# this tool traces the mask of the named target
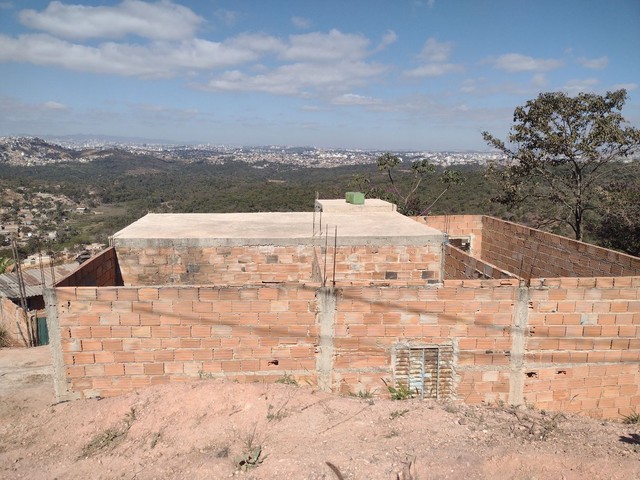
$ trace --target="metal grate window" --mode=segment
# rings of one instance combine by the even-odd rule
[[[452,390],[452,347],[447,345],[427,346],[408,346],[404,345],[398,347],[396,351],[395,374],[396,384],[406,385],[413,393],[419,395],[421,399],[428,398],[440,399],[450,397]]]

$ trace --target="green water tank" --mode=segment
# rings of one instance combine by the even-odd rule
[[[346,192],[346,202],[351,204],[358,205],[363,205],[365,202],[365,198],[363,193],[359,192]]]

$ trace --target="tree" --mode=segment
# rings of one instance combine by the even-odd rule
[[[614,182],[603,192],[604,202],[604,211],[600,221],[594,232],[599,238],[600,243],[606,247],[618,249],[635,256],[640,256],[640,181],[637,177],[627,182]]]
[[[463,183],[464,179],[459,171],[444,170],[440,176],[440,180],[445,186],[443,190],[430,205],[426,206],[426,202],[421,198],[419,188],[427,177],[435,172],[436,168],[426,159],[416,160],[412,163],[408,172],[399,169],[402,163],[401,158],[390,153],[384,153],[376,159],[378,171],[383,173],[388,186],[384,187],[375,183],[370,177],[357,174],[349,184],[372,196],[376,196],[391,201],[397,205],[398,211],[404,215],[413,216],[427,214],[434,205],[451,186]]]
[[[525,106],[516,108],[514,114],[514,124],[508,137],[508,145],[487,132],[481,133],[486,142],[501,151],[506,157],[506,168],[493,169],[502,188],[501,193],[494,200],[511,206],[529,201],[532,207],[536,203],[543,224],[552,225],[569,224],[577,240],[582,240],[584,235],[586,214],[598,207],[602,188],[615,170],[627,167],[628,163],[617,162],[632,153],[640,143],[640,131],[628,125],[620,113],[628,95],[623,89],[601,95],[582,93],[574,97],[558,92],[540,94],[537,99],[528,101]]]
[[[0,274],[1,274],[5,273],[14,262],[13,259],[7,257],[1,256],[0,257]]]

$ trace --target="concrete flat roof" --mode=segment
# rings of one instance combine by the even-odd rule
[[[425,245],[431,243],[443,243],[444,233],[395,212],[395,206],[387,202],[367,200],[368,205],[350,205],[342,200],[332,202],[318,201],[324,211],[306,212],[226,213],[182,214],[149,214],[113,235],[111,243],[115,246],[139,247],[186,246],[298,245],[305,244],[324,245],[326,232],[332,246],[336,227],[338,245]]]

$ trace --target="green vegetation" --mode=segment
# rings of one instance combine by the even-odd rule
[[[395,410],[390,413],[390,419],[393,420],[402,417],[407,413],[409,412],[409,409],[404,409],[402,410]]]
[[[298,386],[298,382],[296,380],[292,375],[285,372],[282,377],[278,378],[275,382],[276,383],[287,385],[291,385]]]
[[[398,211],[404,215],[415,216],[428,214],[441,197],[454,185],[463,185],[464,177],[459,170],[440,170],[438,179],[444,187],[428,204],[425,189],[419,189],[424,181],[437,171],[436,167],[426,159],[416,160],[412,162],[409,170],[402,169],[402,162],[401,158],[390,153],[384,153],[377,158],[377,166],[378,172],[382,173],[382,179],[373,175],[368,176],[361,174],[355,175],[350,184],[360,190],[369,197],[385,199],[397,205]]]
[[[381,379],[389,391],[391,400],[406,400],[414,397],[414,393],[412,391],[408,386],[403,384],[399,384],[395,386],[390,385],[383,379]]]
[[[573,98],[561,92],[539,94],[537,99],[528,101],[525,106],[515,108],[514,122],[507,144],[487,132],[482,135],[489,145],[501,151],[509,159],[506,168],[497,168],[493,172],[500,188],[495,200],[510,207],[525,205],[540,225],[550,228],[565,225],[569,227],[577,240],[583,240],[587,229],[594,230],[601,218],[603,207],[602,197],[610,181],[625,171],[633,169],[638,173],[638,164],[620,161],[634,152],[640,144],[640,130],[630,127],[620,113],[627,98],[625,89],[603,95],[582,93]],[[616,231],[612,226],[608,231]]]
[[[0,274],[5,273],[14,262],[13,259],[7,257],[1,256],[0,257]]]
[[[640,256],[640,180],[636,175],[630,178],[613,182],[603,191],[603,215],[594,232],[603,246],[624,251],[632,255]]]
[[[4,326],[0,325],[0,348],[5,347],[9,345],[9,338],[8,333]]]
[[[545,212],[550,202],[544,198],[530,198],[527,205],[491,201],[504,195],[503,185],[491,180],[509,173],[509,169],[495,172],[489,179],[483,166],[462,165],[444,169],[420,160],[411,163],[397,162],[397,157],[383,155],[377,163],[326,168],[316,168],[261,162],[251,164],[231,159],[222,164],[212,164],[202,161],[185,162],[167,161],[148,155],[134,155],[124,151],[115,151],[93,162],[22,167],[3,165],[0,171],[0,210],[0,223],[20,223],[23,233],[30,229],[34,233],[20,248],[21,254],[60,249],[93,242],[106,243],[108,237],[149,212],[159,213],[293,211],[311,211],[317,191],[320,198],[343,198],[346,191],[355,189],[399,203],[403,212],[409,214],[485,214],[548,229],[559,234],[570,233],[560,225],[545,223],[540,212]],[[614,162],[605,169],[608,173],[603,188],[609,195],[599,195],[599,211],[587,210],[588,227],[585,232],[587,240],[633,253],[638,251],[638,224],[640,217],[630,206],[637,205],[637,183],[633,174],[639,163],[618,164]],[[0,255],[10,256],[10,252],[0,244]],[[85,214],[75,210],[78,206],[87,207]],[[27,225],[28,216],[34,216],[33,225]],[[56,238],[47,237],[55,231]]]
[[[368,390],[360,390],[356,393],[350,392],[349,395],[355,397],[362,399],[369,400],[373,399],[374,395],[372,391]]]
[[[130,411],[125,416],[124,421],[122,426],[108,429],[101,433],[94,436],[90,442],[83,448],[80,458],[88,458],[107,449],[112,449],[124,439],[128,433],[136,418],[136,414],[135,407],[131,407]]]
[[[257,426],[255,423],[252,430],[244,440],[244,444],[243,453],[240,455],[235,457],[234,464],[239,471],[247,471],[260,465],[265,459],[267,455],[262,455],[263,449],[262,445],[264,438],[261,442],[256,432]]]
[[[640,424],[640,413],[636,412],[631,413],[631,414],[623,416],[623,418],[622,423],[627,424],[633,424],[635,425]]]

